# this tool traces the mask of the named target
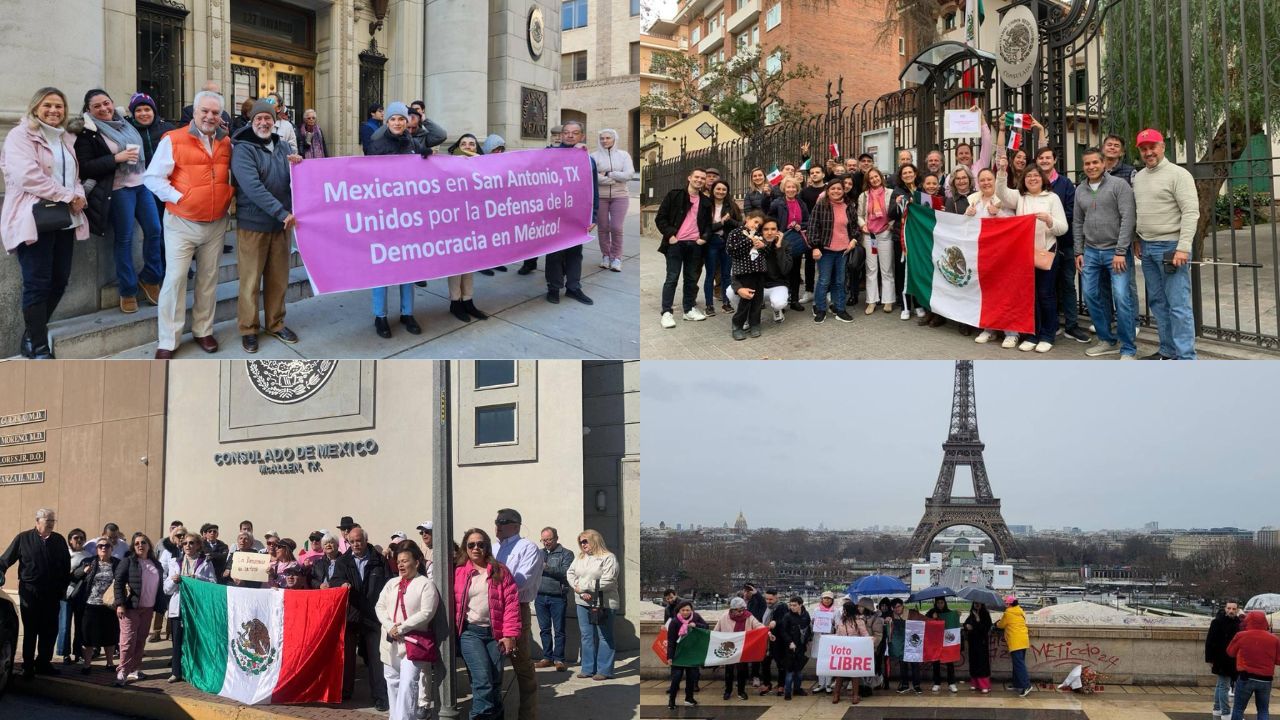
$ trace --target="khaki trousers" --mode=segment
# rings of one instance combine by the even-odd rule
[[[531,615],[529,603],[520,603],[520,614],[522,631],[517,641],[517,654],[510,660],[517,678],[520,696],[518,720],[537,720],[537,695],[538,687],[531,652]]]
[[[164,220],[166,268],[158,304],[158,349],[174,350],[178,346],[185,322],[187,274],[192,258],[197,261],[196,281],[192,314],[192,336],[200,337],[211,336],[216,302],[216,290],[219,259],[229,223],[226,217],[207,223],[191,221],[166,212]]]
[[[263,327],[269,332],[277,332],[284,327],[286,290],[288,285],[290,241],[287,231],[261,232],[237,228],[237,250],[239,279],[238,322],[240,335],[256,335],[259,331],[259,295],[265,312]]]
[[[451,276],[448,279],[449,296],[451,301],[462,300],[470,300],[473,296],[473,273],[466,273],[461,275]]]

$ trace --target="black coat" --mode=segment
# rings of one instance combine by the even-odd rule
[[[666,254],[670,238],[676,235],[692,205],[687,192],[687,187],[680,187],[669,191],[662,201],[655,217],[655,225],[661,235],[660,245],[657,251]],[[702,207],[709,203],[704,195],[699,206],[700,211],[697,217],[699,236],[705,238],[710,230],[710,213],[701,212]]]
[[[92,180],[96,184],[88,191],[85,212],[89,222],[91,233],[104,236],[109,225],[110,205],[117,163],[104,137],[95,128],[84,124],[84,120],[73,119],[67,129],[76,134],[75,149],[82,183]]]
[[[80,587],[71,601],[79,603],[86,603],[89,595],[91,578],[97,574],[99,561],[96,555],[84,559],[79,566],[72,571],[72,578]],[[121,561],[113,556],[108,556],[112,570],[113,578]]]
[[[310,567],[311,583],[311,587],[319,589],[322,584],[328,582],[328,568],[333,562],[327,556],[323,556],[314,560]],[[334,578],[337,579],[337,571],[335,567]]]
[[[36,530],[32,529],[18,533],[0,558],[0,576],[15,563],[19,564],[18,580],[20,592],[34,593],[43,599],[63,600],[70,578],[70,551],[64,537],[55,531],[46,539],[42,540]]]
[[[367,628],[376,628],[380,626],[375,609],[379,596],[389,577],[389,572],[384,559],[370,546],[366,551],[368,559],[363,576],[360,574],[353,554],[349,552],[339,557],[330,587],[339,586],[345,583],[350,583],[347,615],[347,623],[360,623]]]
[[[774,199],[782,195],[776,186],[771,186],[769,190],[762,190],[750,189],[745,193],[743,209],[745,213],[754,210],[759,210],[763,212],[768,213]]]
[[[131,117],[128,122],[140,133],[144,154],[144,166],[148,166],[152,160],[155,152],[164,134],[174,129],[174,125],[167,121],[157,118],[149,126],[144,126],[138,123]]]
[[[666,629],[667,635],[667,653],[669,661],[675,657],[675,650],[677,646],[679,630],[681,623],[673,618],[667,625]],[[691,620],[692,626],[704,629],[708,629],[709,627],[705,620],[694,610]]]
[[[991,673],[990,669],[989,640],[992,623],[988,612],[981,616],[971,612],[964,622],[968,628],[969,657],[970,673],[971,677],[989,677]]]
[[[115,606],[130,609],[134,608],[136,602],[142,591],[142,584],[143,562],[152,563],[158,571],[160,582],[157,586],[156,591],[155,607],[160,608],[160,597],[164,594],[162,586],[165,575],[165,571],[158,561],[151,557],[144,559],[139,559],[137,555],[132,552],[117,564],[115,572]],[[128,586],[129,593],[125,593]]]
[[[761,621],[767,608],[767,604],[762,593],[757,593],[753,594],[751,599],[747,601],[747,608],[750,613],[757,621]]]
[[[806,609],[802,608],[800,613],[794,613],[789,610],[783,618],[779,620],[773,632],[779,641],[784,661],[784,669],[792,671],[801,671],[807,662],[807,656],[805,650],[806,645],[811,636],[811,622],[810,617]],[[791,643],[795,643],[795,650],[790,647]]]
[[[1229,657],[1226,651],[1231,641],[1241,629],[1241,618],[1237,616],[1233,618],[1226,615],[1225,611],[1219,611],[1216,617],[1211,621],[1206,638],[1204,653],[1206,662],[1211,664],[1212,671],[1215,675],[1235,677],[1236,673],[1236,665],[1235,658]]]
[[[718,235],[722,241],[727,240],[729,233],[742,225],[741,214],[731,199],[726,198],[720,222],[714,222],[714,200],[704,197],[699,206],[698,226],[707,228],[706,236],[709,241],[711,236]]]
[[[228,581],[221,576],[226,567],[227,559],[229,552],[229,548],[227,544],[221,540],[216,540],[211,543],[207,539],[204,543],[204,552],[209,561],[213,563],[216,582],[227,585]]]

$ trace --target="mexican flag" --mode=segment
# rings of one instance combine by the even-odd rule
[[[907,619],[893,619],[892,624],[892,636],[889,651],[891,657],[903,660],[905,662],[924,662],[924,641],[926,629],[926,621],[918,613],[914,613]]]
[[[1005,116],[1006,125],[1011,128],[1021,129],[1025,130],[1033,127],[1033,120],[1030,114],[1007,112]]]
[[[775,165],[772,170],[768,173],[767,180],[770,185],[779,185],[783,178],[783,175],[780,169]]]
[[[250,589],[182,578],[180,586],[184,632],[182,648],[185,677],[194,688],[246,704],[331,703],[341,703],[344,635],[348,592],[341,588],[317,590]]]
[[[838,144],[833,142],[829,144],[828,148],[832,158],[840,157],[840,152]]]
[[[965,43],[971,47],[977,47],[978,25],[985,20],[985,14],[982,0],[966,0],[966,6],[964,18],[964,23],[966,39]]]
[[[1008,132],[1007,148],[1014,151],[1021,149],[1022,143],[1022,135],[1020,131],[1010,129]]]
[[[802,171],[807,171],[811,166],[812,162],[812,158],[806,158],[802,164],[799,169]]]
[[[744,662],[758,662],[764,659],[768,643],[768,628],[762,628],[741,632],[726,632],[710,631],[699,628],[691,628],[675,648],[673,663],[680,666],[714,666],[729,665]]]
[[[943,662],[959,662],[961,658],[960,623],[958,612],[949,610],[942,614],[942,618],[928,620],[926,624],[924,643],[924,658],[926,662],[938,661]]]
[[[936,211],[918,203],[908,206],[904,234],[907,251],[907,271],[906,292],[937,314],[976,327],[1031,333],[1035,330],[1034,234],[1036,218],[1031,215],[999,218],[981,218]]]

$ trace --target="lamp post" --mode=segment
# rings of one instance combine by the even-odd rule
[[[445,612],[448,622],[436,623],[436,627],[447,627],[449,631],[436,639],[445,669],[441,690],[441,705],[439,717],[445,720],[454,720],[459,718],[456,666],[455,635],[452,628],[454,613],[452,540],[454,536],[452,511],[451,394],[450,361],[436,361],[433,366],[433,387],[437,396],[436,421],[433,425],[433,446],[435,450],[435,464],[433,476],[433,505],[435,541],[432,556],[435,569],[434,577],[442,599],[437,612]]]

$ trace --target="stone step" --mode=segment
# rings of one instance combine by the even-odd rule
[[[219,284],[238,280],[238,253],[234,250],[230,253],[220,253],[217,280]],[[118,286],[115,282],[111,282],[101,288],[100,293],[100,307],[104,309],[114,308],[118,306],[119,300]],[[297,249],[293,248],[290,252],[289,263],[290,268],[302,267],[303,263]],[[144,304],[145,300],[139,296],[139,304]],[[235,237],[229,234],[229,238]]]
[[[98,312],[57,321],[50,324],[49,333],[53,351],[57,358],[80,359],[107,357],[140,345],[155,341],[158,332],[157,308],[143,301],[136,313],[124,314],[114,305]],[[236,318],[239,293],[238,277],[233,276],[230,280],[217,284],[216,292],[215,322]],[[306,269],[299,264],[290,269],[286,301],[291,303],[313,296]],[[190,283],[186,298],[187,314],[183,327],[189,332],[194,291]]]

